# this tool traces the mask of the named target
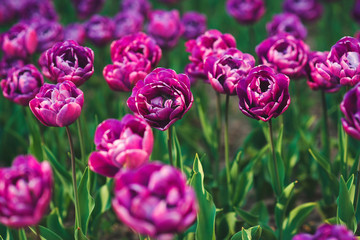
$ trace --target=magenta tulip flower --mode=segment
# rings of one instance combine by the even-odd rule
[[[27,61],[23,59],[11,58],[5,56],[1,59],[0,64],[0,79],[6,79],[8,75],[13,69],[17,69],[22,67],[26,65]]]
[[[79,45],[83,45],[85,43],[86,37],[85,26],[84,28],[83,24],[77,23],[73,23],[68,25],[64,28],[64,40],[72,40],[76,41]]]
[[[340,105],[341,110],[345,116],[346,117],[341,119],[343,127],[346,133],[358,140],[360,140],[360,107],[358,103],[360,100],[360,83],[359,83],[345,94],[343,100]]]
[[[323,11],[323,7],[319,1],[317,0],[284,0],[283,7],[284,11],[286,12],[293,13],[300,17],[302,20],[309,21],[313,21],[319,19],[322,15]]]
[[[75,8],[77,14],[79,18],[84,19],[85,19],[99,12],[102,8],[105,2],[105,0],[72,0],[72,2]]]
[[[44,19],[33,19],[30,24],[35,30],[37,34],[38,43],[37,47],[37,51],[41,53],[42,52],[50,48],[56,43],[63,40],[64,37],[63,28],[61,24],[55,21],[51,21]]]
[[[113,38],[114,34],[114,27],[115,29],[114,23],[111,18],[103,16],[97,15],[93,15],[85,24],[86,35],[88,40],[90,41],[95,45],[100,47],[110,43]]]
[[[82,91],[75,86],[75,84],[70,81],[65,81],[54,85],[45,83],[40,89],[39,93],[29,102],[29,106],[31,110],[37,119],[46,126],[63,127],[67,126],[71,124],[80,116],[84,100],[84,96]]]
[[[40,88],[44,83],[42,75],[34,65],[29,64],[25,66],[18,69],[13,69],[8,75],[6,79],[1,80],[0,85],[3,92],[4,97],[16,103],[24,106],[28,106],[30,100],[34,98],[37,93],[39,92]]]
[[[358,238],[349,230],[344,226],[340,225],[336,225],[324,224],[319,227],[314,235],[301,233],[294,236],[292,240],[331,240],[357,240]]]
[[[151,3],[147,0],[122,0],[121,3],[121,11],[125,12],[133,12],[141,14],[144,18],[148,18],[149,14],[150,16],[151,8],[152,8]]]
[[[136,86],[133,88],[131,97],[127,101],[128,106],[134,113],[138,114],[148,122],[150,126],[163,131],[167,130],[173,123],[182,118],[185,113],[191,108],[193,101],[193,96],[190,90],[190,81],[186,74],[176,74],[176,72],[171,69],[157,68],[145,77],[145,79],[137,82]]]
[[[201,35],[202,34],[207,30],[207,20],[206,15],[193,11],[188,11],[190,12],[185,12],[181,20],[184,27],[184,30],[183,37],[188,40],[190,39],[194,39]]]
[[[262,0],[227,0],[226,5],[226,9],[230,16],[234,17],[239,23],[244,24],[250,24],[254,23],[260,19],[264,14],[265,12],[265,8],[264,1]]]
[[[18,14],[22,20],[29,21],[38,21],[42,19],[48,21],[58,21],[58,16],[56,11],[52,0],[26,0],[24,1],[20,1],[21,10]],[[8,1],[13,3],[18,2],[14,0]]]
[[[273,16],[272,21],[267,23],[266,25],[266,29],[268,33],[269,36],[273,36],[279,34],[286,33],[292,35],[296,38],[304,40],[306,38],[307,34],[307,30],[297,15],[290,13],[280,13],[282,14],[277,14]]]
[[[0,168],[0,223],[13,228],[22,228],[38,224],[47,210],[52,197],[53,179],[53,175],[49,162],[43,162],[39,163],[36,158],[30,155],[20,155],[15,158],[11,167],[7,168]]]
[[[128,226],[140,234],[147,235],[155,239],[173,239],[173,235],[177,233],[185,230],[194,223],[197,215],[198,209],[195,192],[190,186],[186,185],[186,176],[174,167],[157,162],[153,162],[144,165],[135,171],[120,171],[115,177],[115,196],[112,201],[113,208],[118,218]]]
[[[141,31],[143,27],[144,19],[144,17],[139,13],[131,11],[124,11],[126,12],[121,12],[116,15],[113,19],[114,25],[115,25],[114,32],[114,37],[115,39],[119,39],[127,35],[136,33]]]

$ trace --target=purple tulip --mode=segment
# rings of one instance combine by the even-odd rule
[[[4,79],[7,78],[9,72],[10,73],[13,69],[17,69],[22,67],[27,63],[24,59],[8,58],[5,56],[1,59],[0,64],[0,79]]]
[[[163,131],[167,130],[173,123],[182,118],[185,113],[191,108],[193,101],[193,96],[190,90],[190,81],[186,74],[176,74],[176,72],[170,69],[158,68],[147,75],[143,81],[142,80],[138,81],[135,87],[133,88],[131,97],[127,101],[128,106],[133,112],[138,114],[148,122],[150,126]]]
[[[354,6],[352,10],[352,15],[355,20],[359,23],[360,23],[360,0],[356,0],[354,4]]]
[[[267,38],[256,47],[256,52],[259,57],[260,64],[264,64],[272,67],[278,71],[291,77],[297,78],[300,77],[305,76],[306,72],[305,69],[308,59],[308,53],[310,50],[309,46],[305,44],[302,40],[298,39],[291,35],[287,34],[280,34]]]
[[[72,2],[75,8],[77,14],[79,18],[84,19],[89,17],[96,13],[98,13],[102,8],[104,4],[105,0],[72,0]]]
[[[230,16],[234,17],[239,23],[244,24],[252,24],[259,20],[264,14],[265,12],[264,0],[227,0],[226,5],[226,9]]]
[[[286,12],[293,13],[299,16],[302,20],[307,21],[312,21],[316,20],[321,17],[323,11],[323,7],[322,6],[318,1],[319,0],[284,0],[283,7],[284,11]]]
[[[32,21],[30,25],[36,30],[38,42],[37,49],[38,52],[42,52],[50,48],[56,43],[63,40],[64,35],[63,34],[63,28],[61,24],[57,22],[53,21],[49,21],[44,19],[40,19],[36,20],[36,19]]]
[[[133,62],[137,62],[143,59],[147,59],[150,63],[151,68],[156,67],[162,56],[162,52],[160,48],[153,39],[144,33],[140,32],[130,35],[126,36],[116,41],[112,42],[110,50],[111,54],[111,58],[113,62],[122,62],[126,61]],[[146,69],[144,70],[150,72],[152,69]]]
[[[336,225],[324,224],[319,227],[314,235],[301,233],[294,236],[292,240],[323,240],[327,239],[336,240],[356,240],[357,238],[355,235],[344,226],[340,225]]]
[[[237,88],[237,94],[239,98],[239,109],[247,116],[259,120],[261,120],[265,122],[270,120],[271,118],[275,118],[284,112],[288,107],[290,103],[289,86],[290,79],[286,75],[276,72],[274,69],[264,65],[260,65],[253,68],[250,72],[245,80],[239,82]]]
[[[91,77],[94,72],[94,55],[93,51],[89,48],[80,46],[77,42],[70,40],[62,42],[56,43],[53,47],[42,53],[39,59],[39,64],[44,75],[52,81],[52,82],[57,83],[67,81],[71,81],[77,86],[81,85]]]
[[[307,67],[307,82],[309,86],[312,90],[317,90],[321,89],[327,92],[335,92],[339,90],[341,86],[339,83],[339,79],[333,75],[328,66],[326,61],[329,52],[313,52],[309,54],[309,59]]]
[[[114,29],[115,27],[113,21],[108,17],[97,15],[93,15],[90,19],[85,25],[86,35],[89,40],[94,44],[97,46],[103,46],[109,43],[113,38]]]
[[[282,13],[280,14],[274,15],[272,21],[266,24],[266,29],[268,33],[269,36],[273,36],[279,34],[286,33],[292,35],[296,38],[301,39],[305,39],[307,35],[307,29],[302,23],[300,19],[297,15],[290,13]]]
[[[135,12],[140,14],[145,18],[146,18],[150,15],[151,9],[151,3],[147,0],[122,0],[121,4],[121,8],[123,12]]]
[[[108,65],[104,68],[103,73],[104,77],[110,88],[115,91],[129,92],[135,85],[139,80],[143,80],[146,76],[151,70],[150,62],[145,59],[140,59],[136,62],[130,62],[126,60],[123,62],[116,62],[112,65]]]
[[[341,39],[332,47],[327,60],[329,66],[332,72],[336,77],[340,78],[340,84],[343,85],[353,86],[357,84],[360,80],[360,41],[352,37],[347,36]]]
[[[54,85],[45,83],[40,89],[39,93],[29,102],[29,106],[31,110],[40,122],[47,126],[62,127],[67,126],[73,123],[80,115],[84,100],[84,96],[82,91],[76,87],[74,83],[70,81],[65,81]]]
[[[143,27],[144,18],[140,13],[134,12],[121,12],[115,16],[113,20],[114,24],[115,24],[114,35],[115,39],[119,39],[127,35],[136,33],[141,31]]]
[[[194,11],[184,13],[182,20],[181,20],[184,27],[184,32],[182,36],[188,40],[190,39],[194,39],[196,38],[205,32],[207,28],[207,19],[205,15]]]
[[[133,169],[137,168],[147,162],[152,151],[153,145],[153,134],[150,126],[141,117],[128,114],[123,117],[121,121],[114,119],[108,119],[99,124],[95,132],[94,142],[98,151],[91,154],[89,158],[89,166],[91,170],[99,174],[109,177],[114,177],[117,172],[122,168]]]
[[[213,55],[219,57],[229,48],[236,48],[236,41],[234,37],[230,34],[223,34],[217,30],[208,30],[197,38],[190,40],[185,43],[186,51],[190,53],[189,59],[191,63],[187,65],[185,71],[189,75],[193,83],[195,78],[207,79],[207,75],[204,71],[204,60],[209,56]]]
[[[26,59],[35,52],[38,44],[36,31],[30,26],[25,24],[20,23],[15,25],[7,32],[1,35],[1,48],[6,56],[10,58],[21,58]]]
[[[360,83],[359,83],[345,94],[343,100],[340,105],[341,110],[345,116],[346,117],[341,119],[345,132],[347,133],[351,136],[358,140],[360,140],[360,105],[358,104],[360,100]]]
[[[20,155],[15,158],[11,167],[7,168],[0,168],[0,223],[13,228],[19,228],[37,225],[40,221],[47,209],[51,200],[53,184],[53,174],[49,163],[45,162],[39,163],[32,155]]]
[[[158,0],[161,2],[166,4],[171,5],[175,4],[181,1],[182,0]]]
[[[52,1],[48,0],[25,0],[25,1],[21,6],[23,7],[20,13],[19,12],[20,17],[24,20],[32,21],[33,20],[38,21],[38,19],[44,19],[48,21],[56,21],[58,20],[58,16],[55,9]],[[22,0],[20,0],[21,3]]]
[[[28,105],[30,100],[34,98],[39,91],[40,87],[44,84],[44,81],[42,75],[34,65],[30,64],[18,69],[15,69],[9,73],[7,78],[2,80],[0,83],[3,93],[4,97],[16,103],[24,106]]]
[[[181,22],[179,12],[176,10],[167,11],[163,10],[153,10],[150,15],[149,23],[147,26],[147,31],[150,36],[154,38],[156,42],[161,48],[166,49],[173,48],[177,44],[179,39],[183,33],[184,28]]]
[[[224,54],[221,58],[219,58],[212,56],[206,58],[204,66],[205,72],[207,72],[210,83],[215,90],[220,93],[231,95],[236,95],[236,88],[239,82],[245,79],[249,72],[255,65],[255,60],[253,56],[249,54],[243,53],[239,50],[235,48],[229,48]]]
[[[14,19],[15,15],[15,11],[9,5],[8,1],[6,0],[0,0],[0,25],[5,24]]]
[[[68,25],[64,28],[64,40],[72,40],[76,41],[79,45],[83,45],[85,43],[86,37],[85,26],[84,28],[83,24],[77,23],[73,23]]]
[[[112,205],[115,212],[120,220],[140,234],[147,235],[152,238],[161,239],[171,239],[175,233],[183,231],[193,224],[196,218],[198,210],[198,206],[194,190],[190,186],[186,185],[186,176],[174,167],[157,162],[153,162],[145,165],[134,171],[120,171],[115,177],[115,196],[112,201]]]

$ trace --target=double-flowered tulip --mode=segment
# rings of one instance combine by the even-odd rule
[[[226,9],[230,16],[234,17],[239,23],[244,24],[251,24],[257,21],[263,16],[265,12],[265,8],[264,1],[262,0],[227,0],[226,5]]]
[[[174,167],[157,162],[153,162],[144,165],[135,171],[120,171],[115,177],[115,196],[112,201],[112,206],[119,219],[131,228],[140,234],[147,235],[155,239],[168,240],[173,239],[173,235],[184,230],[194,223],[197,215],[198,207],[194,190],[190,186],[186,185],[186,176]]]
[[[183,74],[177,74],[173,69],[157,68],[147,75],[144,80],[139,80],[134,88],[133,88],[131,97],[128,99],[127,104],[130,110],[144,118],[148,122],[150,126],[163,131],[167,130],[173,123],[182,118],[185,113],[191,108],[193,101],[193,96],[190,90],[190,81],[187,75]]]
[[[94,72],[94,55],[93,51],[89,48],[81,46],[76,42],[72,40],[61,42],[56,43],[53,47],[49,49],[41,55],[39,60],[39,64],[44,75],[48,78],[54,83],[58,83],[66,81],[72,81],[76,86],[80,86],[82,84],[91,77]]]
[[[205,15],[194,11],[188,11],[190,12],[185,12],[181,20],[184,27],[184,30],[183,37],[187,39],[187,40],[196,38],[205,32],[207,28],[207,19]]]
[[[0,168],[0,223],[13,228],[19,228],[26,227],[38,224],[46,211],[51,200],[53,184],[53,174],[49,163],[45,162],[39,163],[32,155],[20,155],[15,158],[11,167],[7,168]]]
[[[5,79],[1,80],[0,85],[3,92],[4,97],[16,103],[24,106],[28,105],[30,100],[34,98],[39,91],[40,87],[44,84],[44,81],[42,75],[34,65],[29,64],[23,67],[16,69],[11,70],[8,75]]]
[[[360,140],[360,87],[360,83],[359,83],[345,94],[343,100],[340,105],[341,110],[345,116],[346,117],[341,119],[343,127],[346,133],[358,140]]]
[[[64,35],[63,28],[61,24],[55,21],[52,21],[44,19],[33,19],[30,24],[35,30],[37,35],[38,43],[37,47],[37,51],[41,53],[42,52],[50,48],[56,43],[60,41],[63,41]]]
[[[297,15],[290,13],[280,13],[282,14],[277,14],[273,16],[272,20],[266,24],[266,29],[268,33],[269,36],[273,36],[278,34],[285,33],[293,35],[295,38],[302,39],[302,40],[306,38],[307,34],[307,30]]]
[[[297,15],[303,20],[308,21],[312,21],[316,20],[321,17],[321,16],[323,12],[323,8],[319,0],[284,0],[283,7],[284,11],[287,12],[293,13]]]
[[[344,226],[340,225],[336,225],[324,224],[319,227],[314,235],[304,233],[298,234],[291,240],[356,240],[357,238],[355,235]]]
[[[87,39],[93,43],[95,45],[100,47],[110,43],[113,38],[114,34],[114,28],[115,28],[113,20],[111,18],[104,16],[97,15],[93,15],[85,24],[86,35]]]
[[[108,119],[99,124],[95,132],[94,142],[98,151],[92,153],[89,158],[89,166],[91,170],[99,174],[109,177],[114,177],[117,172],[122,168],[133,169],[138,167],[147,162],[152,151],[153,145],[153,134],[150,126],[146,122],[145,120],[137,116],[126,114],[121,121],[114,119]]]
[[[152,7],[150,2],[147,0],[122,0],[121,3],[121,9],[122,11],[135,12],[140,14],[145,18],[147,18],[149,15]]]
[[[290,103],[289,86],[290,78],[285,75],[277,72],[273,69],[264,65],[259,65],[251,70],[245,80],[239,82],[237,88],[237,94],[239,98],[239,109],[247,116],[258,120],[267,121],[280,115],[287,109]]]
[[[119,39],[127,35],[136,33],[141,31],[143,27],[144,19],[144,18],[141,14],[134,11],[125,11],[117,14],[113,19],[113,21],[115,26],[114,31],[114,37],[115,39]]]
[[[70,24],[65,27],[64,28],[64,40],[73,40],[77,42],[78,44],[83,45],[86,39],[86,34],[84,25],[80,23],[73,23],[71,24]]]
[[[93,15],[101,10],[104,4],[105,0],[72,0],[72,2],[75,8],[77,14],[80,18],[84,19]]]
[[[62,127],[67,126],[71,124],[80,116],[82,108],[84,101],[84,96],[82,91],[75,86],[75,84],[70,81],[66,81],[54,85],[45,83],[40,89],[39,93],[29,102],[29,106],[31,110],[40,122],[47,126]]]

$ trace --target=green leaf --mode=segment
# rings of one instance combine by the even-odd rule
[[[53,231],[49,229],[39,225],[39,227],[41,239],[47,240],[51,239],[52,240],[63,240],[63,238],[62,238],[54,232]],[[31,231],[36,235],[37,234],[35,229],[33,228],[35,227],[30,227]]]
[[[278,168],[278,172],[276,172],[275,164],[272,158],[272,155],[270,155],[267,161],[268,170],[270,175],[271,180],[271,184],[274,191],[277,197],[279,197],[283,191],[285,174],[284,165],[282,158],[280,154],[276,152],[276,160],[275,158]],[[279,177],[280,185],[279,187],[277,181],[279,180],[277,180]]]
[[[243,210],[239,208],[234,208],[236,213],[248,224],[251,226],[255,226],[255,225],[259,224],[259,216],[253,214],[249,212]]]
[[[283,132],[284,126],[285,125],[281,124],[280,129],[278,135],[276,146],[276,152],[280,154],[282,153],[282,148]]]
[[[217,238],[220,239],[229,239],[234,233],[235,235],[235,227],[237,220],[235,212],[227,212],[229,213],[222,214],[222,215],[219,222],[220,222],[217,226],[218,231],[217,232]]]
[[[341,174],[340,180],[340,184],[339,195],[337,201],[338,208],[337,211],[337,217],[340,224],[345,224],[348,228],[354,232],[356,231],[357,226],[355,216],[355,214],[351,198],[346,184],[342,175]]]
[[[26,115],[27,123],[29,130],[30,134],[29,136],[30,144],[29,149],[29,153],[35,155],[38,160],[42,161],[43,159],[43,154],[41,140],[40,129],[36,119],[30,109],[31,108],[26,108]]]
[[[282,224],[284,220],[287,208],[290,201],[294,193],[295,182],[291,183],[283,190],[283,191],[280,198],[278,200],[275,207],[275,221],[278,228],[277,227],[278,234],[283,225]]]
[[[196,104],[197,110],[199,117],[200,122],[203,132],[203,134],[208,145],[215,149],[217,148],[217,144],[216,137],[214,137],[213,128],[209,122],[209,118],[206,116],[205,115],[203,110],[201,106],[201,103],[200,98],[196,98]]]
[[[213,202],[212,197],[204,188],[204,174],[202,166],[197,154],[196,155],[194,160],[193,169],[194,173],[190,181],[190,184],[194,189],[196,193],[199,205],[199,210],[197,218],[196,238],[199,239],[215,240],[215,226],[216,208]]]
[[[239,232],[232,236],[231,240],[259,240],[261,236],[262,232],[262,228],[260,226],[256,226],[248,229],[243,229]]]
[[[310,214],[313,210],[316,205],[316,203],[311,202],[309,203],[305,203],[300,205],[295,208],[289,213],[289,217],[285,219],[283,226],[284,230],[284,239],[291,239],[302,225],[306,219]]]
[[[54,208],[48,216],[46,221],[47,223],[47,227],[53,231],[58,235],[64,239],[69,239],[71,238],[67,231],[66,231],[61,218],[59,212],[58,208]]]
[[[85,233],[86,234],[87,232],[90,216],[94,208],[95,204],[95,202],[93,198],[90,194],[90,185],[91,181],[88,168],[87,166],[80,181],[80,182],[78,190],[81,218],[81,228]]]
[[[257,202],[251,210],[250,213],[254,215],[258,216],[260,225],[263,226],[267,225],[269,220],[269,214],[266,206],[263,201],[259,201],[261,202]],[[264,227],[263,230],[265,230]]]
[[[175,154],[175,165],[179,167],[182,172],[184,171],[183,161],[182,156],[181,148],[177,135],[175,127],[173,127],[173,131],[172,138],[173,136],[172,142],[175,146],[174,150]]]
[[[22,229],[18,229],[18,235],[19,233],[18,237],[19,235],[19,240],[27,240],[26,234],[24,228],[20,228]]]
[[[77,228],[74,233],[75,240],[87,240],[89,239],[85,236],[80,228]]]

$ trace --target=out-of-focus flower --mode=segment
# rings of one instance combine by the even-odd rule
[[[354,88],[350,89],[344,96],[343,100],[340,105],[341,110],[345,116],[346,117],[341,119],[343,127],[346,133],[358,140],[360,140],[360,105],[358,104],[360,100],[360,84],[357,84]]]
[[[13,69],[8,75],[6,79],[1,80],[0,84],[3,92],[4,97],[20,105],[27,106],[30,100],[34,98],[39,91],[40,87],[44,84],[44,81],[42,75],[34,65],[30,64],[18,69]]]
[[[90,78],[94,72],[94,55],[93,51],[89,48],[80,46],[78,43],[72,40],[61,42],[56,43],[53,47],[49,49],[41,55],[39,60],[39,64],[44,75],[48,78],[55,83],[63,82],[68,80],[73,82],[76,86],[80,86],[82,84]]]
[[[148,122],[150,126],[158,129],[164,131],[170,127],[173,123],[182,118],[185,113],[191,108],[193,101],[193,96],[190,90],[190,81],[186,74],[176,74],[176,72],[170,69],[157,68],[145,77],[144,81],[138,81],[135,87],[133,88],[131,97],[127,101],[127,105],[133,112],[138,114]]]
[[[185,43],[186,51],[190,53],[189,60],[192,62],[186,66],[185,71],[189,76],[194,83],[194,79],[199,78],[206,80],[207,76],[204,71],[204,62],[207,57],[213,55],[219,57],[229,48],[236,48],[236,41],[234,37],[230,34],[223,34],[217,30],[209,30],[195,39],[190,40]]]
[[[83,45],[85,41],[86,37],[85,27],[81,24],[79,23],[74,23],[67,25],[64,29],[64,40],[72,40],[76,41],[79,45]]]
[[[237,88],[237,94],[239,98],[239,109],[247,116],[259,120],[268,121],[272,118],[275,118],[284,112],[288,107],[290,103],[289,86],[290,79],[286,75],[276,72],[274,69],[264,65],[260,65],[253,68],[250,72],[245,80],[239,82]]]
[[[266,29],[268,33],[269,36],[272,36],[283,33],[287,33],[292,35],[296,38],[301,39],[305,39],[307,35],[307,29],[302,23],[300,19],[297,15],[290,13],[282,13],[273,16],[272,21],[266,24]]]
[[[114,17],[113,21],[115,25],[114,34],[114,39],[118,39],[130,34],[136,33],[141,31],[143,27],[144,18],[140,13],[129,11],[125,11],[127,12],[121,12]]]
[[[360,0],[356,0],[354,4],[354,6],[352,10],[352,15],[355,20],[359,23],[360,23]]]
[[[321,17],[323,11],[323,7],[322,6],[318,0],[284,0],[283,7],[284,11],[287,12],[293,13],[297,15],[303,20],[308,21],[312,21],[316,20]]]
[[[234,17],[239,23],[244,24],[251,24],[257,21],[263,16],[265,12],[265,8],[264,1],[262,0],[227,0],[226,5],[226,9],[230,16]]]
[[[7,78],[8,74],[9,73],[14,69],[20,68],[24,66],[27,62],[26,63],[24,59],[10,58],[8,58],[5,56],[1,59],[0,64],[0,79],[4,79]]]
[[[176,10],[169,11],[161,10],[153,10],[150,15],[149,23],[147,26],[147,31],[150,36],[154,38],[156,42],[161,48],[166,49],[173,48],[177,44],[179,39],[183,33],[184,29],[180,19],[179,12]]]
[[[140,32],[138,33],[129,35],[122,38],[113,42],[110,49],[111,54],[111,58],[113,62],[123,62],[126,60],[130,62],[137,62],[142,59],[146,59],[149,60],[151,68],[153,68],[157,65],[161,58],[162,52],[160,48],[153,39],[144,33]]]
[[[150,126],[146,122],[145,120],[137,116],[128,114],[123,117],[121,121],[114,119],[108,119],[99,124],[95,132],[94,142],[98,151],[91,154],[89,158],[89,166],[91,170],[99,174],[110,177],[114,177],[117,172],[122,168],[133,169],[138,167],[147,162],[152,151],[153,145],[153,134]]]
[[[0,25],[4,24],[10,21],[15,17],[15,13],[14,9],[12,9],[9,5],[8,1],[6,0],[0,0]]]
[[[160,239],[171,239],[175,233],[182,232],[191,225],[195,221],[198,210],[198,206],[194,190],[186,184],[186,176],[172,166],[162,164],[158,162],[154,162],[145,165],[134,171],[120,171],[115,177],[115,196],[112,201],[112,205],[119,219],[137,232],[144,235],[148,235],[153,238]]]
[[[72,0],[72,2],[75,8],[77,14],[79,18],[84,19],[89,17],[96,13],[98,13],[102,8],[104,4],[105,0]]]
[[[333,74],[340,79],[340,84],[343,85],[353,86],[357,84],[360,80],[360,41],[352,37],[347,36],[339,40],[336,44],[332,46],[331,50],[328,56],[327,62]]]
[[[53,174],[49,163],[45,162],[39,163],[32,155],[20,155],[15,158],[11,167],[7,168],[0,168],[0,223],[13,228],[19,228],[37,225],[46,211],[51,200],[53,184]]]
[[[25,0],[24,4],[20,4],[23,8],[19,14],[22,19],[25,20],[31,21],[32,20],[37,21],[40,19],[44,19],[48,21],[56,21],[58,20],[58,16],[55,9],[52,1],[48,0]]]
[[[207,19],[205,15],[194,11],[184,13],[182,20],[181,20],[184,27],[184,30],[183,37],[187,39],[187,40],[196,38],[205,32],[207,28]]]
[[[34,53],[37,47],[37,35],[35,30],[27,24],[20,23],[13,26],[9,31],[2,34],[0,44],[1,42],[1,48],[5,55],[9,58],[20,58],[27,59],[30,55]]]
[[[326,61],[329,52],[313,52],[309,54],[309,60],[307,66],[307,82],[310,88],[314,90],[323,90],[327,92],[333,92],[338,91],[341,86],[339,83],[339,79],[333,75],[328,66]]]
[[[336,225],[324,224],[319,227],[314,235],[301,233],[294,236],[292,240],[324,240],[328,239],[335,240],[357,240],[356,236],[344,226],[340,225]]]
[[[259,57],[260,64],[264,64],[272,67],[278,71],[287,75],[295,78],[305,76],[306,72],[305,69],[308,59],[308,54],[310,50],[309,46],[299,39],[297,39],[293,36],[288,34],[280,34],[267,38],[256,47],[256,52]]]
[[[147,0],[122,0],[121,5],[121,9],[124,13],[124,11],[135,12],[140,13],[144,18],[148,18],[149,14],[150,16],[151,7],[151,3]]]
[[[114,22],[108,17],[97,15],[93,15],[88,22],[86,22],[85,26],[86,34],[87,38],[94,44],[97,46],[103,46],[109,43],[113,38],[114,31],[115,25],[114,27]]]
[[[181,1],[182,0],[159,0],[159,1],[169,5],[175,4]]]
[[[29,106],[31,110],[40,122],[47,126],[62,127],[67,126],[73,123],[80,115],[84,100],[84,96],[82,91],[76,87],[74,83],[70,81],[65,81],[54,85],[45,83],[40,89],[39,93],[29,102]]]
[[[56,43],[60,41],[63,41],[64,34],[63,32],[63,28],[61,24],[55,21],[49,21],[45,19],[33,19],[30,24],[35,30],[37,35],[38,42],[37,49],[38,52],[42,52],[50,48]]]
[[[212,56],[206,58],[204,67],[205,71],[208,75],[208,78],[212,86],[217,92],[230,95],[236,95],[236,88],[239,82],[245,79],[250,71],[255,65],[255,60],[253,56],[249,54],[243,53],[239,50],[234,48],[229,48],[224,54],[221,58],[219,58]]]

